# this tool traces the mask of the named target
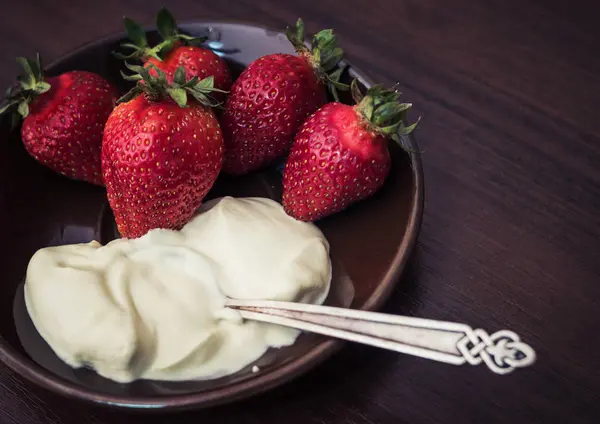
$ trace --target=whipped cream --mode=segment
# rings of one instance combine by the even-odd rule
[[[60,358],[75,369],[86,365],[105,377],[121,383],[138,379],[171,380],[209,379],[235,373],[260,357],[270,347],[279,347],[292,344],[300,332],[296,330],[258,322],[244,321],[236,311],[225,308],[226,298],[279,300],[320,304],[325,300],[330,286],[331,270],[328,241],[315,225],[298,221],[288,216],[277,202],[263,198],[236,198],[226,197],[208,203],[181,231],[156,229],[137,239],[117,239],[103,246],[99,242],[43,248],[35,253],[28,266],[25,288],[25,298],[28,311],[37,330]]]

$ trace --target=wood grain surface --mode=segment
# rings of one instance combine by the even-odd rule
[[[351,61],[384,84],[399,81],[404,94],[424,120],[416,136],[423,149],[426,189],[425,217],[416,252],[409,269],[385,308],[387,312],[468,323],[488,330],[513,329],[538,351],[538,364],[507,376],[495,376],[486,369],[449,366],[352,344],[309,374],[273,392],[246,401],[205,411],[167,415],[132,415],[76,403],[32,386],[0,364],[0,423],[130,424],[181,423],[371,424],[376,423],[600,423],[600,78],[599,31],[596,2],[545,0],[452,0],[341,0],[297,1],[251,0],[219,1],[169,0],[168,5],[178,19],[238,19],[281,28],[301,15],[311,33],[324,27],[335,27]],[[100,1],[54,0],[0,0],[0,86],[9,85],[18,69],[13,57],[40,52],[47,62],[88,41],[121,29],[122,14],[149,24],[164,0],[104,0]]]

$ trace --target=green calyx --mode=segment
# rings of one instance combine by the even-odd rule
[[[131,19],[126,17],[123,18],[126,31],[131,42],[123,43],[121,47],[132,51],[131,53],[125,54],[117,52],[113,52],[114,57],[125,60],[134,59],[146,59],[151,57],[161,61],[166,53],[167,53],[178,44],[195,45],[203,43],[207,39],[204,37],[194,37],[181,33],[172,14],[166,8],[162,8],[157,14],[156,19],[156,27],[163,40],[162,42],[152,48],[149,44],[144,29],[137,23]]]
[[[370,129],[390,138],[399,143],[402,147],[406,149],[402,143],[401,136],[410,134],[415,129],[419,122],[420,118],[414,124],[406,125],[406,115],[408,110],[412,107],[412,103],[400,103],[399,98],[401,94],[395,89],[386,89],[381,85],[375,85],[368,89],[367,93],[363,95],[356,80],[353,80],[351,84],[351,92],[354,99],[357,104],[355,108],[364,118]]]
[[[304,25],[302,19],[298,18],[295,28],[286,28],[286,35],[298,54],[306,58],[313,67],[315,73],[321,81],[326,83],[335,100],[339,101],[338,91],[348,91],[349,85],[339,82],[345,67],[338,67],[338,63],[342,60],[344,52],[337,44],[337,39],[332,29],[326,29],[315,34],[312,40],[310,51],[304,43]]]
[[[18,56],[17,60],[23,68],[24,72],[17,78],[17,83],[9,87],[5,92],[4,100],[0,105],[0,115],[11,113],[12,126],[14,128],[18,123],[21,118],[26,118],[29,114],[29,105],[37,96],[50,90],[50,84],[44,81],[43,69],[39,53],[34,60]]]
[[[196,76],[188,80],[186,78],[185,68],[182,66],[178,67],[174,73],[173,82],[169,83],[165,73],[153,64],[147,64],[146,67],[141,66],[131,65],[126,63],[126,66],[136,74],[131,75],[121,74],[125,79],[131,81],[136,81],[136,85],[131,90],[118,100],[118,104],[129,101],[141,94],[143,94],[156,101],[167,98],[174,100],[180,107],[185,108],[188,104],[188,95],[192,96],[196,101],[205,106],[214,107],[220,106],[222,104],[216,101],[210,94],[215,92],[222,93],[228,93],[214,87],[214,78],[210,76],[201,80]]]

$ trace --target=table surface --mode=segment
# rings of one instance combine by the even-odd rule
[[[351,61],[384,84],[397,81],[423,121],[417,135],[423,154],[426,189],[425,214],[415,256],[384,311],[393,313],[464,322],[492,331],[509,327],[537,349],[538,361],[534,366],[503,377],[482,368],[456,367],[351,344],[319,368],[273,392],[243,402],[209,410],[164,416],[124,414],[67,400],[33,386],[0,365],[0,423],[111,423],[229,423],[348,424],[357,423],[547,423],[600,423],[600,118],[600,36],[595,1],[573,3],[553,0],[453,0],[342,0],[298,1],[252,0],[219,1],[169,0],[168,5],[178,19],[239,19],[281,28],[301,15],[311,33],[323,27],[335,27]],[[122,14],[148,24],[164,2],[153,0],[52,1],[48,0],[2,1],[0,17],[0,85],[7,86],[18,70],[13,57],[40,52],[47,62],[88,41],[121,29]]]

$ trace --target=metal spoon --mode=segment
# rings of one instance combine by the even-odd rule
[[[498,374],[506,374],[516,369],[534,364],[536,357],[535,351],[528,345],[522,342],[517,334],[508,330],[501,330],[490,335],[482,329],[474,329],[464,324],[340,308],[308,304],[272,301],[237,300],[231,299],[227,303],[228,307],[239,311],[243,318],[291,327],[301,330],[373,346],[456,365],[468,364],[473,365],[486,364],[490,370]]]

